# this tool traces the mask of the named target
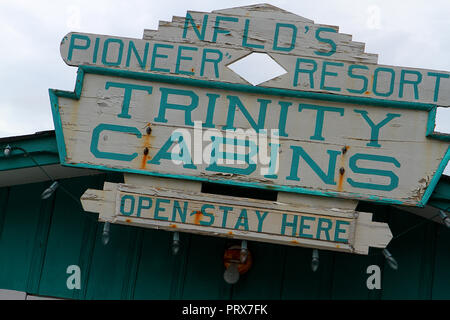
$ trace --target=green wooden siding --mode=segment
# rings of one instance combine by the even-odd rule
[[[311,249],[299,248],[269,244],[248,242],[253,258],[253,266],[236,285],[227,285],[223,279],[223,254],[225,249],[234,242],[229,239],[186,234],[181,234],[181,248],[177,257],[171,254],[171,232],[116,225],[112,225],[110,243],[105,246],[101,243],[102,224],[98,222],[96,214],[84,213],[79,204],[60,188],[50,200],[40,200],[40,194],[51,182],[45,182],[4,188],[0,188],[0,288],[23,291],[32,294],[77,299],[433,299],[450,299],[450,231],[443,226],[388,206],[364,203],[357,209],[373,211],[375,220],[389,222],[394,236],[402,235],[391,242],[389,249],[399,263],[399,270],[395,271],[388,267],[379,249],[371,250],[368,256],[320,251],[320,266],[316,274],[310,270]],[[123,178],[119,175],[107,174],[62,180],[61,184],[78,199],[87,188],[101,189],[104,181],[119,182]],[[366,286],[366,268],[372,264],[380,265],[382,272],[382,290],[368,290]],[[68,290],[66,284],[67,277],[66,270],[69,265],[80,265],[82,281],[81,290]],[[401,233],[418,224],[422,225],[405,234]]]

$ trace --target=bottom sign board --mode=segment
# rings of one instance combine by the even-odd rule
[[[371,221],[373,214],[346,209],[313,208],[271,201],[232,197],[147,186],[135,186],[124,184],[105,183],[104,190],[88,189],[81,198],[84,210],[91,212],[98,212],[100,221],[151,228],[249,240],[362,254],[368,254],[369,247],[385,248],[393,236],[387,224]]]

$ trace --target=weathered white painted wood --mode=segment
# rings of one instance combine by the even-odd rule
[[[86,74],[80,100],[59,97],[59,107],[66,147],[66,162],[70,164],[86,164],[124,170],[131,170],[135,173],[154,173],[177,178],[205,178],[211,181],[231,181],[244,185],[251,183],[267,188],[278,186],[292,189],[277,189],[281,191],[291,191],[323,195],[327,192],[341,198],[375,200],[383,201],[389,199],[408,205],[418,204],[444,156],[449,144],[445,142],[426,138],[427,112],[421,111],[274,96],[270,96],[128,79],[91,74]],[[206,123],[210,96],[216,96],[214,113],[208,124],[218,130],[212,134],[227,134],[223,129],[232,117],[230,110],[235,112],[234,122],[227,125],[245,129],[252,128],[251,122],[237,105],[238,100],[256,125],[258,121],[262,101],[268,101],[263,127],[267,129],[278,129],[285,132],[280,138],[279,168],[276,177],[266,177],[263,169],[269,167],[258,162],[255,168],[245,171],[250,167],[248,163],[230,165],[224,164],[217,168],[204,161],[193,168],[185,163],[180,164],[168,159],[153,160],[175,131],[181,128],[193,138],[189,141],[191,160],[195,162],[193,122]],[[151,94],[144,90],[132,90],[127,117],[118,117],[123,112],[124,90],[118,84],[147,86],[152,88]],[[193,97],[198,97],[198,102],[189,112],[169,107],[162,111],[162,90],[172,90],[165,103],[187,106],[191,104]],[[390,114],[396,115],[379,129],[377,142],[371,141],[372,133],[371,127],[361,112],[367,112],[366,116],[375,124],[380,124]],[[125,133],[109,126],[100,131],[101,125],[126,127],[136,133]],[[314,108],[335,108],[324,112],[322,128],[318,113]],[[132,159],[122,160],[116,158],[110,154],[135,155]],[[204,151],[211,143],[211,137],[206,136],[201,145]],[[299,156],[299,147],[309,156],[311,160]],[[251,149],[247,148],[237,153],[248,153]],[[148,126],[152,128],[151,134],[145,133]],[[149,151],[148,155],[143,154],[146,147]],[[286,114],[282,116],[283,103]],[[171,148],[168,152],[177,153]]]
[[[102,35],[79,33],[68,33],[61,42],[61,55],[66,63],[73,66],[88,65],[147,73],[167,74],[190,78],[230,83],[249,84],[227,66],[253,52],[267,53],[289,72],[284,75],[259,86],[327,93],[349,96],[450,106],[450,72],[377,65],[377,55],[364,52],[364,43],[352,41],[351,35],[339,33],[338,27],[316,24],[309,20],[272,6],[263,4],[215,11],[211,13],[189,11],[186,17],[174,17],[171,22],[161,22],[157,31],[145,30],[143,40]]]
[[[258,85],[263,87],[289,89],[315,92],[330,93],[371,98],[437,104],[449,105],[450,97],[450,85],[449,72],[372,64],[354,64],[350,62],[331,62],[327,59],[316,57],[311,59],[290,55],[275,53],[270,53],[271,57],[281,65],[287,73]],[[441,79],[437,82],[436,72],[440,74]],[[409,82],[419,81],[417,85]],[[315,70],[310,73],[304,70]]]
[[[69,65],[74,66],[85,65],[111,68],[139,72],[159,74],[170,74],[184,77],[244,84],[248,83],[226,66],[247,55],[252,51],[230,48],[222,53],[212,46],[188,46],[182,43],[177,43],[166,40],[150,41],[145,40],[75,32],[71,32],[65,36],[61,42],[60,51],[64,61]]]
[[[370,246],[384,248],[393,237],[387,224],[371,222],[371,214],[346,210],[320,208],[314,209],[261,200],[236,198],[156,187],[146,187],[106,183],[102,197],[92,197],[100,191],[88,189],[82,197],[83,208],[87,211],[99,213],[99,220],[129,225],[167,230],[219,236],[297,246],[301,246],[362,254],[367,254]]]
[[[331,209],[336,208],[350,210],[355,210],[355,209],[359,201],[348,199],[331,198],[316,196],[311,196],[307,195],[284,192],[278,192],[277,199],[278,202],[285,203],[294,204],[298,206],[329,208]]]
[[[201,182],[185,180],[168,178],[142,175],[138,174],[126,173],[124,175],[124,180],[125,184],[136,186],[153,187],[160,187],[178,190],[188,190],[196,192],[201,192]]]
[[[368,246],[380,248],[385,248],[392,238],[392,235],[388,227],[386,230],[387,223],[373,222],[371,221],[372,217],[372,213],[359,213],[357,228],[356,226],[355,231],[355,250],[365,250]],[[366,254],[369,252],[367,250]]]
[[[356,200],[331,198],[284,192],[277,192],[277,202],[281,204],[287,204],[298,207],[318,208],[337,209],[337,208],[345,210],[354,210],[359,202]],[[201,182],[168,178],[148,176],[139,174],[125,173],[124,178],[125,184],[134,186],[151,187],[159,187],[201,193]]]
[[[352,35],[338,33],[339,27],[316,24],[310,20],[279,10],[270,11],[248,10],[243,10],[244,7],[236,11],[206,13],[202,12],[188,11],[187,17],[173,17],[171,22],[161,21],[157,30],[144,30],[143,40],[161,40],[202,45],[209,44],[225,48],[248,48],[256,52],[279,53],[302,56],[313,57],[321,56],[316,51],[328,53],[331,48],[329,43],[318,41],[316,37],[316,30],[329,29],[328,33],[322,30],[323,36],[333,40],[336,44],[336,51],[333,55],[334,59],[339,60],[363,63],[377,63],[377,55],[364,53],[365,43],[351,41]],[[229,34],[217,34],[215,25],[217,25]],[[191,20],[196,26],[197,30],[201,32],[203,38],[199,39],[197,32],[192,27]],[[187,18],[188,24],[185,29]]]

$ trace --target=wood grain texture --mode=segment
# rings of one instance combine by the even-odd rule
[[[373,106],[247,93],[149,81],[127,79],[94,74],[86,74],[80,100],[59,97],[59,107],[67,156],[65,160],[68,164],[83,164],[119,170],[133,170],[137,173],[162,175],[221,182],[228,181],[243,185],[250,183],[266,188],[288,187],[288,191],[304,193],[313,192],[322,192],[349,199],[379,200],[392,199],[406,205],[418,205],[448,148],[448,142],[428,139],[426,135],[428,113],[424,111]],[[217,96],[211,123],[215,130],[214,134],[226,135],[225,127],[230,125],[245,130],[254,128],[262,113],[265,118],[259,125],[269,130],[284,128],[285,136],[279,136],[279,170],[275,177],[268,178],[263,170],[269,166],[257,161],[254,169],[250,168],[248,161],[240,164],[221,165],[221,169],[212,169],[210,163],[203,161],[192,168],[165,158],[156,163],[152,161],[172,135],[182,129],[192,137],[189,144],[191,157],[194,162],[194,121],[206,122],[211,96]],[[151,94],[144,90],[134,90],[130,96],[128,118],[118,117],[123,111],[125,89],[118,87],[108,87],[108,83],[142,86],[153,89]],[[372,138],[373,131],[361,111],[373,122],[372,126],[378,125],[391,114],[396,115],[379,128],[376,143]],[[102,124],[132,128],[134,133],[121,132],[111,127],[94,136],[94,131]],[[136,155],[130,160],[122,160],[109,156],[99,156],[92,152],[95,143],[98,152],[128,155]],[[302,148],[316,165],[317,169],[293,152]],[[324,111],[321,129],[318,111],[313,108],[330,108],[336,111]],[[211,145],[211,137],[204,136],[201,146],[204,151]],[[194,96],[199,99],[190,112],[182,109],[191,104]],[[162,89],[184,94],[170,94],[163,100]],[[177,109],[169,107],[162,111],[162,104],[180,105]],[[244,115],[236,101],[240,102],[248,114]],[[398,178],[398,186],[393,185],[392,175]],[[261,108],[261,101],[267,101],[266,111]],[[242,151],[234,151],[244,154],[251,152],[249,147]],[[360,155],[371,157],[382,157],[371,160]],[[175,141],[169,152],[174,152]],[[146,131],[149,126],[152,130],[149,135]],[[149,151],[147,155],[143,154],[146,147]]]
[[[273,243],[363,254],[367,254],[370,246],[384,248],[393,237],[387,224],[370,221],[373,214],[351,210],[339,209],[297,207],[290,204],[260,200],[213,195],[155,187],[147,187],[105,183],[104,190],[88,189],[81,199],[84,210],[92,212],[99,212],[99,220],[128,225],[171,231],[176,231]]]
[[[270,5],[261,4],[214,11],[210,13],[204,12],[188,11],[185,17],[173,17],[172,22],[161,21],[157,30],[144,30],[143,39],[138,39],[74,32],[67,34],[61,42],[60,51],[65,62],[72,66],[88,65],[147,73],[176,75],[182,77],[229,83],[250,84],[227,66],[254,52],[266,53],[287,71],[287,74],[265,82],[259,86],[314,92],[318,92],[349,96],[408,102],[433,104],[441,106],[450,106],[450,72],[378,65],[378,55],[365,52],[365,43],[353,41],[351,35],[340,33],[338,27],[313,23],[313,21]]]

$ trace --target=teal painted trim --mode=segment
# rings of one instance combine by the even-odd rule
[[[444,141],[450,141],[450,134],[443,133],[439,133],[434,131],[436,123],[436,118],[437,108],[436,106],[432,108],[428,114],[426,136],[433,139]]]
[[[426,136],[428,137],[433,134],[435,126],[436,120],[436,116],[437,108],[436,106],[432,108],[428,114],[427,125],[426,132]]]
[[[49,89],[49,93],[52,113],[53,120],[54,124],[56,139],[59,156],[60,163],[64,163],[64,160],[66,156],[66,151],[63,133],[60,115],[59,112],[59,107],[57,95],[57,90]]]
[[[425,206],[430,198],[435,188],[439,181],[442,174],[450,160],[450,146],[449,146],[446,153],[437,170],[434,175],[421,200],[418,205],[421,206]]]
[[[10,158],[6,159],[4,157],[0,157],[0,172],[27,168],[36,167],[36,164],[30,158],[25,156],[23,152],[22,154],[12,155]],[[43,152],[41,153],[30,153],[31,157],[41,166],[60,164],[60,160],[58,156],[57,152],[51,153]]]
[[[298,193],[320,196],[349,198],[391,204],[404,204],[398,200],[354,193],[323,192],[296,187],[280,186],[266,186],[256,183],[248,183],[223,180],[218,180],[189,176],[160,174],[161,173],[128,169],[118,169],[95,165],[66,163],[66,150],[60,117],[58,110],[58,97],[64,97],[78,100],[81,94],[85,73],[90,73],[143,80],[202,87],[272,95],[276,95],[300,98],[316,99],[348,103],[374,105],[378,106],[428,111],[432,114],[428,117],[427,132],[430,126],[430,121],[435,121],[434,111],[437,107],[430,104],[395,101],[371,98],[346,96],[281,89],[260,87],[241,84],[226,83],[194,79],[158,74],[151,74],[89,66],[80,66],[79,68],[74,92],[49,89],[50,97],[60,159],[61,164],[68,166],[140,174],[198,181],[204,181],[255,188]],[[444,169],[449,156],[448,152],[432,180],[433,185],[429,186],[426,191],[427,198],[423,197],[421,201],[413,204],[420,206],[424,205],[430,196],[438,180]],[[442,135],[431,134],[432,139]]]
[[[77,75],[74,92],[62,91],[64,90],[49,89],[49,93],[52,113],[54,124],[59,155],[61,164],[65,162],[64,160],[66,157],[66,150],[64,137],[63,133],[61,120],[59,112],[59,108],[58,97],[63,97],[71,99],[79,100],[82,90],[84,79],[85,72],[83,68],[78,68]]]
[[[374,105],[382,107],[389,107],[405,109],[422,110],[429,111],[435,106],[431,104],[400,101],[385,100],[374,98],[347,96],[313,92],[300,91],[296,90],[272,88],[261,87],[242,84],[237,84],[186,78],[175,76],[156,74],[151,74],[129,71],[112,69],[90,66],[81,66],[78,68],[87,73],[115,76],[140,80],[148,80],[176,84],[180,84],[208,88],[239,91],[240,92],[257,93],[269,95],[278,95],[290,97],[314,99],[348,103]]]
[[[38,138],[30,137],[30,139],[11,142],[6,141],[0,144],[0,171],[14,170],[19,169],[32,167],[36,166],[33,159],[40,165],[46,165],[59,164],[57,145],[53,136],[49,137],[47,136]],[[10,156],[7,159],[3,154],[3,149],[9,144],[12,148],[20,148],[25,150],[31,157],[27,157],[23,150],[17,149],[13,149]]]

